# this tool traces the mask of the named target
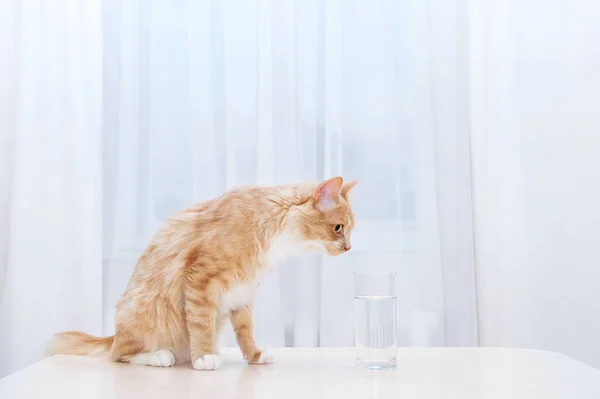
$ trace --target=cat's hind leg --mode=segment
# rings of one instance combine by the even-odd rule
[[[174,365],[176,361],[174,354],[169,350],[164,349],[160,349],[152,352],[147,352],[139,353],[130,357],[128,360],[129,363],[146,365],[158,367],[170,367]]]
[[[128,353],[121,352],[119,353],[117,348],[113,348],[113,358],[116,361],[126,363],[146,365],[157,367],[172,367],[176,362],[176,358],[172,351],[165,349],[161,349],[150,351],[127,351]]]
[[[176,362],[175,356],[171,350],[165,349],[161,349],[147,348],[142,344],[143,338],[136,334],[129,333],[126,327],[117,325],[114,342],[111,348],[111,360],[126,363],[139,364],[160,367],[168,367],[173,366]]]

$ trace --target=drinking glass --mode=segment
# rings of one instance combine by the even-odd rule
[[[396,367],[397,346],[396,337],[396,306],[397,299],[395,289],[396,273],[390,272],[380,272],[371,271],[354,273],[355,336],[356,358],[356,364],[358,368],[367,369],[391,369]]]

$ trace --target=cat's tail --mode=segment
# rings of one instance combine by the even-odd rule
[[[98,356],[107,354],[110,350],[114,340],[114,336],[104,337],[95,337],[85,333],[77,331],[72,332],[63,332],[56,335],[50,343],[47,352],[48,355],[61,354]]]

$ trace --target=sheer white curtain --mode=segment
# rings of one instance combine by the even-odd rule
[[[102,333],[102,86],[102,50],[101,9],[99,1],[73,2],[36,1],[0,1],[0,151],[1,156],[0,185],[0,377],[40,359],[52,334],[62,329],[83,329],[95,333]]]
[[[353,345],[351,272],[365,267],[398,270],[399,338],[400,345],[477,345],[470,197],[469,138],[467,129],[465,7],[462,1],[423,0],[380,1],[344,0],[183,0],[166,2],[155,0],[89,0],[85,2],[8,0],[0,3],[0,101],[2,158],[0,176],[0,276],[5,276],[0,298],[0,375],[40,359],[46,340],[59,329],[81,329],[96,334],[113,332],[114,306],[130,276],[136,258],[164,217],[196,201],[206,200],[237,184],[266,184],[320,179],[335,175],[362,180],[353,197],[357,223],[351,253],[335,259],[315,255],[287,263],[267,278],[260,290],[256,312],[258,338],[264,346],[344,346]]]
[[[362,179],[353,198],[357,224],[351,254],[334,259],[315,256],[285,264],[262,284],[256,309],[258,338],[263,345],[342,346],[353,345],[351,272],[364,267],[398,270],[399,338],[402,345],[468,345],[477,344],[470,203],[469,144],[466,123],[465,73],[459,69],[466,60],[460,42],[464,10],[459,10],[456,2],[431,1],[291,0],[220,1],[197,0],[173,1],[105,1],[104,16],[105,60],[105,180],[106,332],[112,332],[113,306],[128,280],[137,256],[161,222],[172,213],[196,201],[204,201],[235,185],[266,184],[322,179],[334,175]]]
[[[478,297],[481,345],[526,347],[558,351],[600,368],[600,318],[600,268],[600,247],[597,242],[600,225],[600,23],[600,2],[593,0],[559,1],[530,0],[526,2],[492,0],[472,3],[470,30],[470,50],[473,156],[474,208],[476,217]]]

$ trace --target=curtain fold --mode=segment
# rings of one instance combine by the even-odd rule
[[[600,349],[597,338],[600,333],[598,287],[600,283],[600,248],[597,243],[600,220],[600,161],[598,155],[600,147],[600,50],[599,2],[593,0],[563,1],[513,1],[494,0],[486,2],[471,2],[469,27],[470,49],[469,59],[473,161],[473,182],[477,261],[478,299],[481,344],[487,346],[527,347],[560,352],[600,368]]]
[[[1,16],[12,29],[3,39],[1,81],[9,86],[7,91],[1,90],[0,114],[7,117],[0,126],[4,147],[2,151],[10,156],[3,158],[2,187],[2,258],[0,262],[5,278],[0,297],[0,375],[4,375],[40,359],[52,334],[64,329],[80,329],[99,334],[102,330],[102,40],[100,0],[82,3],[60,2],[51,5],[44,1],[3,1]]]

